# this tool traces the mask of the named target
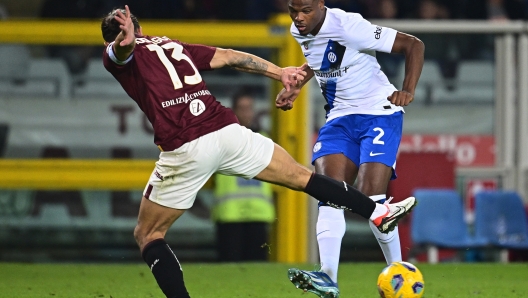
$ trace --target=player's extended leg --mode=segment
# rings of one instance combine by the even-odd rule
[[[134,236],[140,248],[143,258],[149,267],[162,291],[167,297],[174,298],[186,298],[190,297],[186,289],[183,278],[183,273],[179,262],[176,256],[164,239],[166,233],[170,226],[186,211],[184,210],[170,208],[159,205],[143,197],[141,202],[137,225],[134,231]]]
[[[268,166],[254,178],[271,183],[284,186],[294,190],[304,191],[318,200],[333,206],[351,211],[360,215],[365,218],[373,220],[378,217],[383,215],[387,212],[387,208],[382,205],[375,203],[366,196],[344,182],[339,182],[330,178],[314,173],[307,168],[298,163],[279,145],[275,144],[272,159]]]
[[[376,226],[381,227],[380,231],[387,232],[396,226],[397,221],[409,213],[416,203],[415,199],[411,197],[396,205],[384,205],[376,203],[344,181],[339,182],[323,175],[315,173],[297,163],[283,148],[276,144],[270,164],[259,174],[255,178],[275,184],[282,185],[295,190],[302,190],[322,202],[331,206],[352,211],[374,222]],[[309,272],[293,268],[288,271],[289,279],[299,288],[314,293],[320,297],[327,298],[334,298],[339,297],[339,291],[336,284],[323,272]]]
[[[284,186],[294,190],[303,191],[320,201],[333,207],[340,209],[345,209],[372,221],[378,228],[381,232],[385,233],[393,230],[399,220],[409,213],[416,204],[416,200],[412,197],[406,199],[396,204],[385,205],[375,203],[368,197],[343,181],[340,182],[331,178],[312,172],[307,168],[296,162],[283,148],[274,143],[274,150],[272,158],[268,166],[257,175],[254,178],[275,184]]]
[[[319,253],[321,265],[321,270],[327,274],[337,284],[338,270],[342,239],[345,233],[346,225],[344,215],[342,211],[326,205],[320,205],[318,218],[316,226],[317,239],[319,248]],[[358,173],[358,166],[343,154],[329,154],[316,159],[315,164],[315,172],[327,176],[339,181],[344,181],[352,186]]]
[[[396,178],[394,171],[398,149],[401,140],[403,121],[403,112],[398,112],[393,114],[377,116],[373,115],[362,115],[364,125],[360,133],[357,138],[360,140],[360,162],[358,178],[358,188],[375,200],[384,200],[386,197],[386,190],[391,177]],[[388,234],[384,234],[378,233],[375,228],[371,226],[376,237],[385,256],[387,263],[389,264],[395,261],[401,261],[401,251],[398,231],[395,230]]]
[[[386,195],[387,187],[392,175],[393,169],[382,163],[370,162],[360,165],[357,182],[358,189],[362,192],[371,197],[374,201],[382,203],[386,200]],[[391,264],[393,262],[402,261],[399,233],[397,227],[392,231],[388,233],[381,233],[374,224],[369,223],[372,230],[384,254],[387,264]]]

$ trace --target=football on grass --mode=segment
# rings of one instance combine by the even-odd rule
[[[407,262],[395,262],[383,269],[378,278],[377,285],[380,296],[384,298],[417,298],[422,297],[424,290],[424,281],[421,273],[416,266]]]

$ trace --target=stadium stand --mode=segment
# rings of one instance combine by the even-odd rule
[[[434,100],[438,103],[466,103],[470,104],[475,103],[481,103],[492,104],[494,97],[494,64],[490,61],[462,61],[459,63],[457,77],[454,81],[451,87],[435,89]]]
[[[43,81],[43,82],[47,83],[46,88],[36,89],[46,93],[56,97],[62,100],[67,100],[71,97],[72,79],[69,73],[65,62],[61,59],[38,58],[36,59],[31,59],[29,67],[29,80]],[[39,92],[30,94],[41,96]],[[46,90],[53,90],[53,93],[47,93]]]
[[[120,85],[104,67],[100,58],[94,58],[89,60],[86,72],[82,74],[74,80],[73,91],[73,97],[77,99],[105,98],[122,99],[128,99],[128,96]]]
[[[423,67],[422,72],[417,88],[415,92],[415,98],[412,104],[431,104],[433,101],[434,94],[437,89],[444,87],[444,80],[441,73],[437,63],[432,60],[426,60]],[[401,63],[399,67],[396,75],[393,80],[393,84],[398,88],[402,87],[404,78],[405,72],[405,64]]]
[[[509,262],[510,258],[509,250],[515,250],[519,252],[522,250],[528,250],[528,221],[522,200],[518,193],[511,191],[498,190],[496,191],[483,191],[475,195],[475,223],[474,228],[476,236],[487,240],[493,248],[500,249],[498,257],[501,262]]]
[[[528,223],[521,197],[516,192],[498,190],[500,191],[484,191],[476,194],[475,199],[475,232],[477,236],[487,239],[492,245],[503,248],[520,249],[528,249]]]
[[[411,220],[411,234],[414,245],[423,245],[427,246],[428,261],[436,264],[439,260],[437,247],[461,249],[466,249],[476,247],[481,247],[487,245],[487,239],[483,238],[473,238],[468,232],[468,227],[464,221],[464,211],[462,199],[457,191],[450,189],[416,189],[413,194],[419,202],[414,211]]]

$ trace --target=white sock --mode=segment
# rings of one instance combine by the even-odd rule
[[[333,281],[337,283],[337,277],[342,239],[345,233],[346,227],[343,210],[336,209],[328,206],[321,206],[319,209],[318,221],[316,227],[317,239],[319,247],[320,260],[321,264],[321,270],[327,274]]]
[[[369,220],[369,224],[382,250],[386,260],[387,264],[394,262],[402,261],[401,248],[400,243],[400,239],[397,227],[392,231],[387,234],[381,233],[373,223]],[[386,198],[386,195],[377,195],[369,197],[376,202]]]
[[[370,222],[381,216],[385,215],[387,213],[388,209],[388,207],[382,204],[378,204],[377,202],[375,209],[370,217]],[[372,199],[372,195],[370,198]],[[385,198],[384,196],[383,198]]]

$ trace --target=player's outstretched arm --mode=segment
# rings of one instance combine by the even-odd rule
[[[131,55],[134,49],[136,43],[135,40],[135,35],[134,26],[131,18],[131,14],[128,5],[125,5],[125,15],[118,9],[115,18],[115,20],[119,22],[121,31],[116,38],[113,46],[115,54],[118,60],[124,61]]]
[[[425,47],[422,41],[415,37],[398,31],[391,53],[399,53],[405,55],[405,74],[402,91],[397,91],[387,98],[392,104],[400,106],[406,106],[413,101],[415,91],[422,69],[424,61],[424,53]]]
[[[289,90],[293,86],[299,85],[306,76],[306,72],[299,67],[289,67],[281,68],[274,64],[266,60],[251,54],[230,49],[217,48],[215,53],[210,63],[212,69],[222,68],[223,67],[228,66],[237,70],[250,73],[261,74],[276,80],[281,81],[286,89]]]
[[[275,104],[276,108],[279,108],[285,111],[289,110],[293,108],[293,103],[298,96],[302,88],[314,75],[313,71],[306,63],[300,68],[305,71],[307,74],[302,82],[297,87],[292,87],[289,91],[284,88],[279,92],[276,98]]]

